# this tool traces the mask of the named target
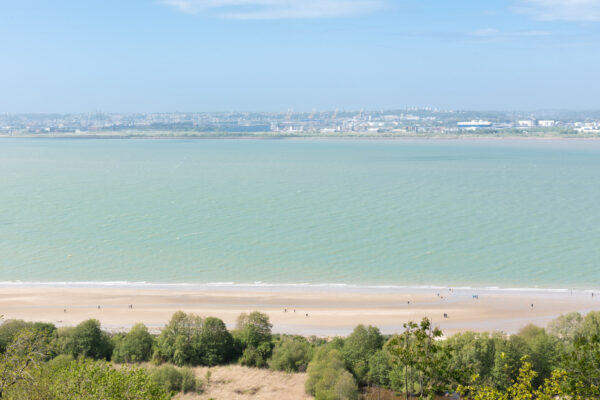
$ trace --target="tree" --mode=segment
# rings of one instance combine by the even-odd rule
[[[196,345],[200,354],[200,360],[202,365],[212,366],[226,362],[230,360],[233,352],[233,340],[232,336],[226,328],[225,323],[220,319],[212,317],[208,317],[204,319],[201,331],[198,337],[199,341]]]
[[[94,319],[90,319],[82,322],[73,328],[64,328],[58,331],[58,343],[63,353],[70,354],[77,359],[78,356],[89,357],[95,359],[105,359],[109,360],[112,353],[112,344],[107,334],[100,329],[100,322]]]
[[[458,378],[462,383],[466,383],[473,371],[477,371],[480,380],[486,384],[492,384],[493,381],[491,376],[495,361],[495,338],[498,334],[491,336],[487,333],[463,332],[452,336],[442,343],[443,346],[448,348],[451,354],[449,362],[449,369],[455,371],[462,371],[462,376]]]
[[[238,317],[237,324],[237,329],[235,333],[236,340],[238,341],[242,351],[242,355],[240,359],[240,364],[250,366],[263,367],[267,365],[267,359],[270,357],[272,349],[272,338],[271,331],[272,325],[270,324],[268,315],[255,311],[249,314],[243,313]]]
[[[404,386],[405,398],[409,398],[417,388],[421,398],[445,391],[458,379],[459,374],[451,368],[450,360],[451,350],[448,346],[442,346],[437,339],[443,335],[439,329],[432,327],[431,321],[427,318],[423,318],[420,324],[412,322],[404,324],[405,330],[403,334],[393,336],[386,344],[384,348],[389,352],[394,366],[404,377]]]
[[[306,339],[302,337],[293,337],[284,336],[276,344],[273,350],[271,359],[267,362],[271,369],[289,372],[305,371],[312,355],[312,350],[310,345]]]
[[[3,398],[6,391],[20,382],[28,382],[32,380],[32,375],[31,370],[39,367],[49,353],[49,339],[47,335],[30,329],[25,329],[20,331],[6,348],[4,353],[0,355],[0,398]]]
[[[548,325],[548,332],[561,340],[572,343],[581,333],[581,329],[583,318],[579,312],[573,312],[564,315],[560,315],[559,317],[551,321]]]
[[[140,362],[150,360],[152,353],[152,349],[154,340],[148,331],[147,327],[143,324],[140,323],[133,326],[131,330],[119,340],[115,344],[112,357],[113,361],[118,362]]]
[[[369,358],[368,367],[367,382],[370,384],[386,388],[390,387],[390,373],[391,359],[387,351],[379,350]]]
[[[600,394],[600,336],[594,336],[588,337],[582,336],[575,340],[572,350],[564,356],[563,366],[567,373],[566,382],[569,390],[569,394],[583,396],[583,398],[598,398]]]
[[[307,371],[308,377],[305,383],[305,388],[307,393],[313,396],[318,400],[352,400],[358,398],[358,387],[351,374],[345,368],[345,364],[339,351],[328,346],[325,346],[318,349],[308,367]]]
[[[56,329],[55,325],[51,323],[37,322],[27,322],[20,320],[7,320],[0,325],[0,353],[4,352],[6,348],[13,340],[21,330],[28,329],[48,335],[46,336],[51,336],[55,333]]]
[[[526,353],[529,357],[533,369],[537,374],[533,381],[535,387],[539,386],[545,379],[549,378],[553,370],[557,367],[559,359],[563,353],[563,349],[559,340],[555,337],[547,334],[544,328],[537,327],[531,323],[520,330],[517,336],[521,337],[526,343],[528,348]]]
[[[466,387],[460,386],[458,391],[464,395],[468,394],[470,399],[477,400],[553,400],[565,394],[560,387],[564,384],[565,376],[565,372],[557,370],[553,372],[550,378],[546,379],[541,386],[535,389],[532,383],[537,374],[532,368],[532,364],[526,361],[527,357],[521,359],[521,366],[515,380],[504,390],[499,389],[487,386],[481,386],[477,385],[478,377],[476,374],[473,378],[474,384]]]
[[[191,314],[188,315],[181,311],[174,313],[169,323],[163,329],[157,340],[157,348],[156,357],[164,361],[169,361],[177,365],[185,365],[189,364],[196,365],[200,363],[200,355],[197,348],[193,344],[198,341],[202,327],[202,319],[198,316]]]
[[[365,384],[367,381],[367,376],[369,369],[369,358],[376,352],[382,348],[383,344],[383,338],[378,328],[371,326],[358,325],[350,335],[346,339],[341,351],[342,356],[345,361],[348,368],[354,375],[359,384]]]

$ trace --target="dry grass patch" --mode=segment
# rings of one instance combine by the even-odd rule
[[[303,373],[288,374],[283,372],[273,371],[266,369],[250,368],[237,365],[228,365],[230,366],[204,367],[193,368],[196,376],[204,384],[204,392],[200,394],[177,395],[176,399],[183,400],[206,400],[210,399],[221,400],[253,400],[312,399],[312,397],[305,394],[304,385],[307,375]],[[210,371],[210,382],[206,383],[207,371]]]

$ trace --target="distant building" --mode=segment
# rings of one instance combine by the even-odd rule
[[[490,128],[492,125],[492,123],[488,121],[482,120],[471,120],[473,121],[459,122],[457,124],[459,128],[464,129]]]
[[[544,127],[552,127],[556,125],[556,122],[553,120],[539,120],[538,123],[539,126]]]
[[[531,119],[527,119],[529,120],[521,120],[517,121],[517,125],[520,127],[531,127],[535,126],[535,120]]]

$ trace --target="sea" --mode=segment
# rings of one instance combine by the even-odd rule
[[[472,287],[477,288],[585,290],[600,289],[600,140],[295,140],[73,139],[5,138],[0,139],[0,282],[4,285],[34,284],[192,287],[196,285],[276,287]]]

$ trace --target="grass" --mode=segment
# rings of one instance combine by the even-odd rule
[[[210,367],[194,367],[195,376],[203,383],[204,393],[191,393],[178,395],[174,399],[183,400],[206,400],[210,399],[221,400],[273,400],[288,399],[292,400],[299,399],[312,399],[312,397],[305,394],[304,385],[306,378],[306,373],[296,373],[292,374],[264,369],[250,368],[237,365]],[[210,375],[207,383],[207,374],[210,370]]]

